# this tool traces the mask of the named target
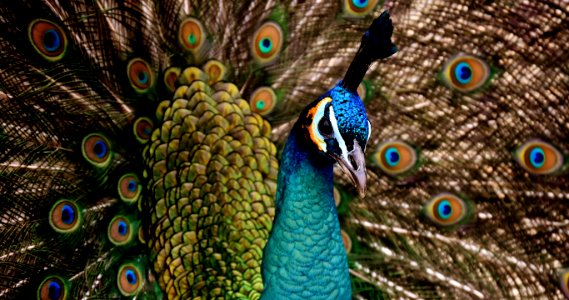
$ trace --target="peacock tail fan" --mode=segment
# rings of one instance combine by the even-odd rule
[[[566,157],[569,153],[569,6],[566,0],[522,1],[415,0],[269,1],[211,1],[25,0],[0,3],[0,275],[0,299],[99,299],[110,298],[183,299],[259,299],[263,289],[261,272],[262,252],[272,226],[279,151],[301,109],[341,80],[358,49],[362,34],[383,11],[390,11],[398,54],[372,66],[357,90],[364,103],[373,128],[366,150],[368,185],[366,197],[360,200],[347,177],[337,172],[335,195],[349,261],[354,299],[569,299],[569,199]]]
[[[368,193],[364,201],[352,200],[343,218],[343,225],[352,242],[352,275],[361,282],[362,298],[376,298],[378,288],[386,298],[505,299],[561,299],[568,296],[566,268],[569,258],[566,249],[569,234],[566,159],[569,149],[568,107],[565,101],[569,95],[568,51],[569,31],[563,29],[568,25],[569,7],[566,1],[388,1],[386,5],[393,17],[399,53],[386,63],[377,65],[367,77],[380,82],[373,85],[375,99],[366,104],[374,131],[368,147]]]

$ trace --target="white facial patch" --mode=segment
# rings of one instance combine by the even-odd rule
[[[310,126],[309,132],[312,140],[318,147],[322,151],[327,152],[327,146],[324,137],[319,133],[318,125],[323,117],[325,116],[325,111],[326,105],[332,101],[331,98],[327,97],[320,101],[317,105],[309,111],[309,114],[313,114],[313,120]]]
[[[369,141],[370,135],[371,137],[371,133],[372,127],[370,121],[368,119],[368,135],[366,141]]]
[[[347,161],[349,161],[348,158],[348,152],[346,144],[339,130],[336,117],[333,109],[331,105],[330,108],[330,118],[329,118],[331,125],[333,129],[334,135],[335,138],[338,143],[342,153],[342,157]]]

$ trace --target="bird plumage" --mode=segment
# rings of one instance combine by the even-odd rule
[[[272,229],[263,256],[263,275],[264,289],[262,299],[350,299],[352,292],[345,250],[334,200],[333,185],[333,163],[337,162],[353,182],[361,196],[365,196],[366,178],[364,150],[371,134],[371,124],[367,118],[365,108],[357,90],[371,63],[380,58],[386,58],[396,53],[396,47],[391,40],[393,27],[388,13],[383,12],[364,33],[359,49],[342,80],[334,87],[304,108],[290,133],[282,153],[275,199],[275,215]]]
[[[357,51],[363,33],[384,9],[391,13],[398,54],[374,65],[357,88],[373,128],[366,148],[367,182],[366,198],[359,199],[350,179],[335,168],[335,197],[342,236],[348,257],[354,299],[402,298],[415,299],[556,299],[569,298],[567,181],[569,69],[569,10],[566,0],[528,1],[413,0],[379,1],[82,1],[25,0],[0,3],[0,275],[0,299],[146,298],[260,298],[263,288],[261,269],[263,250],[273,223],[278,166],[288,167],[283,144],[304,108],[343,79]]]

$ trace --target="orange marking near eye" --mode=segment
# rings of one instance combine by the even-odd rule
[[[312,121],[311,125],[307,128],[310,136],[312,140],[317,146],[321,151],[324,151],[325,143],[323,139],[319,138],[315,131],[317,130],[317,125],[319,125],[313,121],[315,121],[315,117],[317,113],[322,107],[324,105],[331,102],[333,100],[329,97],[325,97],[327,98],[322,99],[319,103],[308,111],[307,117],[312,120]]]

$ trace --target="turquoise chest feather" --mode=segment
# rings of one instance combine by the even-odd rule
[[[294,132],[290,136],[284,150],[278,179],[277,202],[277,210],[270,239],[264,251],[263,270],[265,289],[262,299],[351,299],[351,289],[346,254],[342,241],[337,213],[333,200],[333,166],[332,161],[314,158],[319,154],[308,153]]]

